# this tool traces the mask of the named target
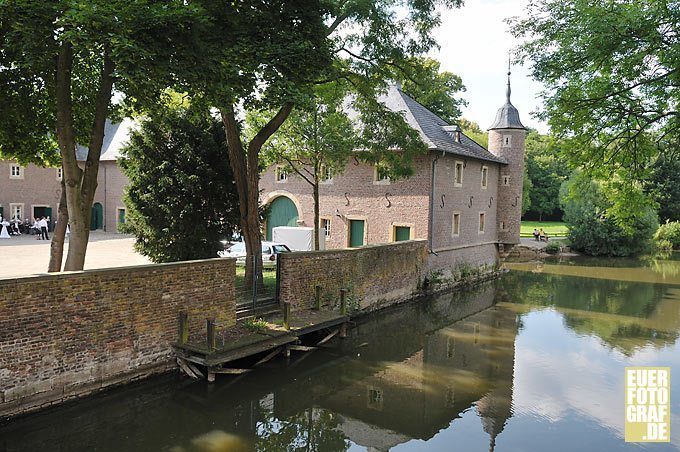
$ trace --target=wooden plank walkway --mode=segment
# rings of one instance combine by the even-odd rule
[[[270,352],[254,365],[262,364],[280,353],[284,353],[288,358],[291,350],[308,352],[317,348],[298,345],[302,336],[326,330],[332,330],[320,343],[324,342],[336,335],[344,336],[349,316],[336,312],[316,310],[299,311],[292,314],[285,312],[274,317],[261,328],[255,330],[246,328],[240,323],[221,332],[223,339],[223,345],[217,345],[215,325],[209,318],[207,322],[207,336],[205,342],[199,343],[189,341],[187,313],[181,313],[179,321],[179,340],[173,346],[180,368],[194,379],[204,375],[195,365],[206,367],[208,381],[214,381],[215,374],[243,374],[249,369],[234,369],[225,366],[238,360]]]

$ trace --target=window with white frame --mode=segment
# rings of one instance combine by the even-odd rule
[[[459,187],[461,187],[463,183],[463,171],[464,167],[463,162],[457,161],[455,162],[454,175],[454,186]]]
[[[503,135],[503,142],[502,146],[505,147],[511,147],[512,145],[512,136],[510,135]]]
[[[275,172],[276,182],[281,183],[283,183],[287,181],[289,176],[288,171],[284,166],[280,165],[278,167],[277,165]]]
[[[380,165],[375,165],[374,170],[374,184],[389,184],[390,182],[389,171],[384,166]]]
[[[452,222],[452,236],[456,237],[460,235],[460,226],[461,216],[460,212],[455,212],[453,213]]]
[[[321,183],[327,184],[331,184],[333,181],[333,174],[334,176],[332,169],[325,166],[326,165],[321,165],[320,170],[320,179]]]
[[[499,227],[500,231],[506,231],[505,223],[504,221],[500,221],[499,223]]]
[[[331,233],[331,219],[329,218],[321,218],[320,221],[320,227],[324,230],[324,234],[326,238],[330,237]]]
[[[12,220],[16,219],[23,220],[23,209],[24,205],[16,203],[16,204],[11,203],[10,206],[10,214],[9,219]]]
[[[63,169],[60,167],[56,169],[56,179],[59,181],[61,181],[63,177]]]
[[[483,234],[485,231],[485,214],[484,212],[480,212],[479,215],[479,231],[478,229],[479,234]]]
[[[505,186],[509,186],[510,184],[510,176],[508,175],[504,175],[503,178],[503,185]]]
[[[10,179],[23,179],[24,175],[24,168],[21,166],[17,164],[10,164]]]
[[[488,185],[488,167],[486,166],[482,166],[481,173],[481,188],[483,189],[487,189]]]

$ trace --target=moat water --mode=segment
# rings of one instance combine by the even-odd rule
[[[166,375],[14,421],[0,427],[0,451],[362,451],[559,451],[680,450],[680,385],[680,255],[663,259],[629,260],[572,259],[534,264],[512,264],[502,279],[465,293],[439,296],[423,302],[390,309],[359,324],[335,347],[274,360],[243,377],[222,376],[213,384]],[[671,444],[624,443],[624,370],[625,366],[671,366]]]

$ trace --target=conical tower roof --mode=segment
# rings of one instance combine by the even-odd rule
[[[510,100],[511,91],[510,80],[511,71],[510,70],[510,60],[508,60],[508,78],[506,94],[506,102],[498,111],[494,123],[489,128],[489,130],[498,129],[519,129],[526,130],[526,127],[521,123],[518,110],[512,104]]]

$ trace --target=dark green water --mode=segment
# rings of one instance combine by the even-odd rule
[[[660,261],[575,259],[541,264],[517,264],[498,282],[480,287],[469,293],[440,296],[417,304],[382,312],[354,328],[349,337],[331,348],[275,361],[244,377],[222,377],[214,384],[187,381],[175,375],[164,376],[0,426],[0,451],[224,451],[247,450],[282,451],[387,451],[559,451],[678,450],[680,446],[680,403],[674,394],[680,394],[680,261],[677,256]],[[624,442],[624,366],[671,366],[671,444],[628,444]]]

